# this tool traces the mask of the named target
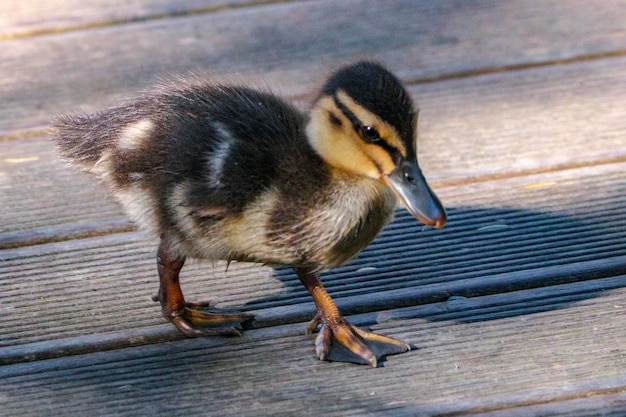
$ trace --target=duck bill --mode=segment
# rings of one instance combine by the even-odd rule
[[[391,173],[383,175],[383,180],[394,192],[402,204],[409,212],[413,216],[426,225],[441,228],[445,225],[447,218],[445,210],[439,199],[429,187],[416,161],[404,161],[398,166]]]

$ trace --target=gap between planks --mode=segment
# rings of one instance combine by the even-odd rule
[[[187,16],[195,16],[220,12],[226,10],[249,8],[285,3],[294,3],[294,0],[232,0],[209,5],[200,6],[198,5],[180,9],[160,12],[156,11],[149,12],[142,15],[133,15],[129,10],[127,15],[116,18],[102,19],[72,24],[67,22],[59,26],[53,26],[9,31],[4,33],[0,32],[0,41],[14,40],[49,35],[67,33],[122,25],[140,22],[147,22]]]
[[[442,73],[436,76],[426,76],[414,78],[402,77],[402,82],[408,87],[463,79],[496,74],[521,72],[534,69],[575,64],[598,60],[626,57],[626,49],[622,49],[594,54],[582,54],[566,58],[525,63],[479,68],[456,72]],[[525,175],[588,166],[595,164],[606,164],[626,161],[626,155],[616,155],[616,156],[595,161],[576,161],[572,163],[548,166],[541,170],[520,171],[513,173],[506,173],[501,176],[495,175],[470,178],[466,180],[470,182],[485,181],[513,176]],[[29,128],[0,131],[0,143],[52,135],[51,125],[42,125]],[[300,93],[280,95],[288,102],[309,102],[315,93],[308,92],[304,94]],[[441,186],[461,184],[461,179],[448,182],[442,181]]]
[[[617,302],[622,310],[626,275],[588,282],[535,289],[470,299],[463,303],[459,300],[349,317],[357,325],[370,325],[401,337],[410,335],[420,348],[411,354],[390,358],[388,367],[375,370],[343,364],[323,364],[312,358],[311,339],[304,336],[302,323],[249,332],[244,339],[222,339],[182,340],[155,346],[139,347],[0,367],[0,377],[6,382],[1,389],[10,409],[28,401],[32,407],[76,407],[80,405],[123,407],[123,401],[138,409],[163,398],[162,390],[171,389],[172,380],[177,382],[184,404],[196,404],[199,410],[206,406],[185,395],[193,391],[218,407],[187,413],[191,415],[206,415],[209,409],[225,415],[229,403],[226,393],[252,401],[272,390],[282,393],[276,401],[292,398],[302,388],[316,387],[319,407],[305,407],[306,415],[338,415],[337,403],[347,408],[363,405],[349,381],[359,377],[358,388],[364,392],[376,391],[376,396],[367,415],[431,416],[474,415],[511,409],[547,407],[558,402],[624,393],[626,376],[616,371],[607,372],[620,351],[607,346],[594,354],[579,344],[572,346],[572,357],[558,358],[559,349],[577,337],[576,328],[602,323],[599,332],[620,327],[611,319]],[[497,373],[515,379],[494,387],[492,379]],[[580,360],[585,361],[585,378],[572,378]],[[258,413],[270,415],[278,404],[269,400]],[[573,373],[549,373],[549,365],[562,365]],[[104,397],[79,397],[96,389],[107,390]],[[577,341],[591,344],[590,349],[599,348],[593,344],[594,332]],[[272,352],[284,352],[284,361],[271,361]],[[504,315],[486,317],[480,313],[489,308]],[[268,384],[249,393],[246,386],[260,382]],[[596,371],[591,361],[596,355],[604,371]],[[351,399],[335,403],[336,397],[351,394]],[[462,361],[461,369],[454,369],[454,361]],[[265,378],[270,368],[273,376],[270,382]],[[474,327],[472,317],[484,322]],[[498,363],[518,357],[515,363]],[[140,392],[143,403],[132,394]],[[496,319],[520,316],[516,320]],[[476,338],[476,331],[481,329],[481,338]],[[509,342],[503,345],[498,342],[503,338]],[[521,308],[511,312],[512,304]],[[441,312],[449,314],[442,321]],[[543,345],[546,351],[535,351]],[[53,390],[40,390],[53,385]],[[525,357],[532,363],[525,366]],[[176,400],[172,395],[166,403]],[[59,401],[50,400],[55,394]],[[579,324],[567,326],[572,321]]]

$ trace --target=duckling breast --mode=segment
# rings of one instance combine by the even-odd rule
[[[275,208],[269,220],[267,236],[271,247],[290,253],[290,264],[312,266],[321,269],[333,268],[346,262],[355,256],[369,244],[386,224],[391,220],[396,204],[396,199],[392,192],[374,180],[348,177],[335,178],[312,194],[301,195],[297,201],[288,196],[283,196],[282,200]]]
[[[366,205],[362,215],[358,219],[356,223],[351,228],[344,232],[342,238],[335,243],[326,255],[325,267],[328,268],[341,265],[360,253],[365,247],[369,245],[388,222],[391,221],[396,205],[396,196],[386,188],[381,188],[377,194]]]

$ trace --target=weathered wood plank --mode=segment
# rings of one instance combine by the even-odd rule
[[[605,384],[612,388],[604,388],[601,383],[593,385],[589,384],[585,386],[584,395],[580,395],[580,391],[573,394],[571,400],[568,396],[537,399],[538,390],[515,396],[520,405],[511,407],[507,406],[513,402],[510,394],[507,398],[502,398],[500,403],[507,408],[498,408],[492,401],[487,407],[477,403],[472,411],[463,415],[470,415],[474,417],[503,417],[536,416],[583,417],[593,417],[597,416],[608,417],[622,417],[626,411],[626,394],[623,387],[613,381],[607,381]],[[535,403],[524,403],[524,401],[535,401]],[[535,393],[535,398],[530,396]],[[484,411],[486,408],[492,411]],[[524,399],[522,395],[528,396]]]
[[[125,217],[115,217],[96,221],[79,221],[75,223],[70,223],[59,226],[45,226],[33,228],[25,230],[10,232],[0,234],[0,249],[35,245],[58,241],[63,241],[71,239],[79,239],[101,235],[131,231],[136,227]]]
[[[163,323],[158,306],[149,299],[157,288],[155,278],[155,246],[140,233],[121,233],[108,236],[2,251],[0,285],[3,291],[2,311],[6,314],[0,339],[0,345],[4,346],[24,343],[28,341],[61,338],[99,331],[109,331],[148,326]],[[249,264],[232,264],[227,274],[225,264],[221,263],[214,268],[209,265],[196,265],[192,262],[185,270],[185,288],[201,287],[204,295],[211,288],[211,300],[217,303],[238,300],[252,299],[259,296],[268,296],[281,290],[282,286],[279,281],[265,278],[270,274],[269,268],[259,268]],[[251,279],[246,289],[241,289],[242,276]],[[10,330],[11,323],[20,325]],[[191,292],[190,299],[198,299]]]
[[[522,288],[551,286],[563,282],[575,282],[583,278],[592,282],[584,288],[589,289],[601,282],[606,290],[606,284],[599,278],[626,271],[626,256],[616,258],[574,263],[556,267],[542,267],[531,270],[486,276],[480,279],[473,278],[456,280],[451,282],[426,284],[397,290],[390,289],[380,292],[343,297],[336,297],[340,309],[353,320],[351,315],[361,312],[380,311],[381,307],[385,309],[424,303],[424,311],[429,311],[430,303],[447,301],[448,310],[440,311],[440,320],[445,320],[449,312],[484,306],[476,298],[490,294],[507,293]],[[183,339],[180,333],[170,324],[158,324],[135,328],[130,322],[128,328],[111,331],[103,331],[68,337],[67,329],[42,340],[18,344],[8,344],[0,347],[0,364],[4,365],[98,352]],[[315,314],[313,305],[302,300],[299,304],[285,304],[259,310],[252,310],[256,318],[251,328],[263,328],[288,324],[310,319]],[[516,304],[515,295],[510,295],[510,309],[506,312],[490,309],[490,317],[507,317],[518,313],[521,307]],[[79,335],[80,326],[73,329]],[[465,320],[478,320],[469,316]],[[493,306],[485,304],[488,310]],[[569,291],[565,285],[563,291]],[[382,317],[388,313],[381,312]]]
[[[158,78],[173,72],[211,72],[217,79],[238,78],[254,85],[268,85],[278,92],[290,95],[306,94],[339,63],[366,56],[383,60],[406,80],[432,79],[438,77],[585,57],[623,54],[626,34],[623,17],[626,13],[626,4],[623,0],[593,1],[571,0],[547,3],[540,0],[522,0],[504,3],[489,1],[461,2],[421,1],[367,2],[363,0],[347,0],[340,3],[328,0],[281,3],[178,18],[150,21],[62,34],[2,42],[0,113],[0,132],[11,137],[12,131],[48,125],[53,114],[63,111],[94,110],[153,83]]]
[[[194,9],[194,0],[170,6],[158,1],[140,10],[132,0],[109,15],[97,2],[75,22],[63,21],[61,8],[27,30],[44,34],[62,27],[65,34],[31,38],[13,27],[22,39],[0,43],[0,138],[22,138],[0,144],[0,364],[0,402],[0,415],[428,415],[506,416],[511,415],[626,415],[625,334],[622,320],[626,303],[626,150],[624,16],[626,1],[597,1],[433,2],[299,1],[215,12]],[[183,272],[183,286],[190,299],[210,298],[223,308],[240,307],[258,314],[257,327],[238,339],[211,338],[186,341],[160,317],[158,306],[148,299],[155,287],[154,240],[132,229],[115,204],[105,199],[93,180],[62,167],[49,142],[18,130],[46,125],[48,117],[66,108],[93,110],[145,85],[167,71],[227,72],[258,86],[264,84],[300,101],[311,94],[313,84],[339,62],[367,54],[384,60],[405,79],[422,106],[421,159],[427,175],[450,210],[450,224],[442,231],[423,229],[404,212],[355,262],[325,275],[325,284],[351,321],[409,341],[420,349],[389,359],[382,370],[319,362],[313,358],[312,338],[303,335],[304,322],[313,312],[313,303],[290,271],[245,264],[191,264]],[[198,15],[163,20],[169,14],[183,15],[200,11]]]
[[[403,306],[444,299],[454,295],[472,296],[606,276],[626,270],[626,215],[624,171],[623,163],[443,188],[442,198],[450,203],[450,224],[443,230],[424,229],[404,211],[358,259],[325,275],[324,283],[346,313],[377,310],[382,306]],[[4,312],[0,345],[7,346],[80,336],[85,334],[143,328],[163,323],[158,307],[148,298],[156,288],[155,240],[136,232],[0,250],[0,303]],[[185,267],[182,277],[183,287],[191,300],[212,299],[227,308],[238,307],[259,312],[260,324],[266,326],[286,321],[303,320],[314,312],[310,299],[290,270],[263,268],[248,264],[233,264],[227,272],[224,264],[195,263]]]
[[[79,227],[76,223],[104,222],[100,228],[113,219],[121,219],[124,215],[118,206],[103,195],[103,189],[91,178],[77,170],[64,167],[49,137],[0,143],[0,205],[2,212],[0,219],[0,233],[3,237],[0,247],[14,246],[20,242],[28,242],[32,237],[32,230],[59,227]]]
[[[88,2],[77,0],[35,0],[27,2],[15,0],[3,0],[0,4],[0,40],[14,39],[75,30],[99,27],[131,22],[210,12],[232,7],[268,3],[272,1],[254,0],[178,0],[174,2],[166,0],[153,0],[148,2],[140,0],[92,0]]]
[[[321,363],[313,358],[310,338],[302,334],[303,323],[248,331],[241,339],[210,338],[176,341],[113,351],[1,367],[0,408],[4,415],[39,415],[43,412],[58,415],[143,415],[147,413],[190,416],[327,415],[485,415],[497,411],[510,416],[528,406],[548,410],[551,404],[566,401],[564,411],[576,416],[595,415],[588,408],[591,403],[598,407],[593,411],[613,415],[624,411],[624,392],[626,385],[624,344],[626,340],[621,319],[626,303],[626,275],[612,278],[506,293],[373,313],[352,317],[354,322],[412,342],[419,348],[409,353],[389,358],[384,367],[374,370],[353,365]],[[592,403],[581,401],[591,395]]]
[[[626,57],[497,74],[416,86],[409,88],[421,105],[420,159],[422,167],[434,188],[495,178],[626,160],[626,144],[623,133],[626,129],[626,67]],[[102,189],[91,177],[63,166],[47,137],[27,140],[0,142],[0,205],[5,209],[0,221],[0,247],[15,246],[27,241],[28,230],[88,221],[98,229],[97,222],[121,218],[123,214],[115,204],[103,196]],[[474,196],[462,191],[467,185],[459,190],[467,200],[455,199],[453,204],[464,205],[473,204]],[[52,241],[54,231],[39,230]],[[557,173],[542,178],[548,182],[559,177]],[[490,193],[498,192],[505,201],[507,196],[494,189]],[[61,227],[59,236],[67,236]]]
[[[591,61],[572,65],[560,65],[524,71],[515,71],[421,85],[411,90],[422,108],[421,114],[420,158],[431,181],[447,184],[533,173],[626,160],[626,82],[626,58]]]

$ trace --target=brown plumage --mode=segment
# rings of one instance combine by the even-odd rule
[[[346,322],[320,283],[319,271],[345,263],[368,245],[391,218],[398,199],[419,221],[441,228],[447,219],[443,208],[424,180],[416,160],[416,133],[417,113],[407,92],[391,73],[374,62],[361,62],[340,69],[327,82],[306,115],[273,95],[237,86],[186,84],[160,90],[93,116],[66,116],[59,118],[57,141],[62,156],[98,177],[136,223],[161,239],[158,252],[159,292],[155,299],[161,302],[164,316],[188,336],[238,333],[226,325],[251,319],[249,314],[223,315],[205,312],[185,302],[177,279],[186,257],[292,265],[319,309],[308,330],[321,326],[315,347],[321,360],[332,356],[331,341],[335,340],[357,356],[357,360],[376,366],[378,356],[408,350],[404,343],[358,329]],[[368,346],[370,338],[386,348],[375,354]]]

